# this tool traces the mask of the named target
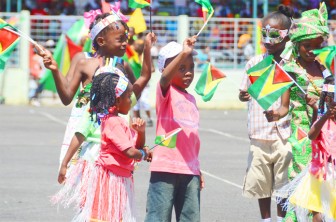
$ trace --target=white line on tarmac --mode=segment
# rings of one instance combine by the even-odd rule
[[[223,135],[223,136],[237,140],[244,141],[244,142],[248,142],[250,141],[249,139],[236,136],[233,135],[228,133],[224,133],[224,132],[213,129],[211,129],[199,128],[199,131],[209,132],[214,133],[219,135]]]
[[[207,129],[201,128],[198,130],[202,131],[209,132],[225,136],[229,138],[245,141],[249,142],[248,141],[250,140],[243,138],[239,137],[226,133],[217,130],[211,129]],[[218,180],[238,188],[240,189],[244,188],[242,186],[225,179],[219,177],[208,172],[202,170],[202,172],[203,174]],[[67,122],[64,121],[48,113],[39,111],[40,114],[53,121],[59,123],[63,125],[67,125]]]
[[[244,188],[242,186],[227,180],[219,177],[210,173],[207,172],[203,170],[201,170],[202,174],[206,175],[213,178],[228,184],[238,188],[240,189]]]
[[[48,113],[40,111],[37,112],[41,114],[44,116],[53,121],[61,124],[66,126],[67,124],[68,123]]]

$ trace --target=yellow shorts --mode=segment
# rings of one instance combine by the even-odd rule
[[[246,171],[246,175],[244,180],[243,191],[243,196],[252,198],[259,198],[257,199],[265,198],[273,196],[277,196],[284,197],[276,193],[280,188],[288,183],[288,166],[292,159],[292,152],[290,143],[278,137],[278,140],[269,140],[251,139],[250,149],[248,159],[248,166]]]

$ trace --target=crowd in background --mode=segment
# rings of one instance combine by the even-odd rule
[[[82,15],[84,11],[101,8],[101,0],[22,0],[22,8],[31,11],[31,14],[38,15]],[[174,15],[186,14],[195,17],[202,17],[202,11],[200,5],[193,0],[152,0],[152,13],[155,15],[161,15],[165,16],[169,15],[176,16]],[[215,10],[215,17],[244,18],[249,18],[253,16],[253,0],[212,0],[211,2]],[[278,4],[290,5],[295,10],[294,18],[299,18],[302,11],[308,10],[314,8],[318,8],[320,0],[273,0],[269,2],[269,7],[268,11],[274,10]],[[336,19],[336,0],[325,0],[330,20],[331,19]],[[128,0],[120,0],[122,12],[125,14],[130,14],[133,10],[128,7]],[[263,15],[263,0],[258,0],[258,11],[257,15],[260,19]],[[17,1],[11,1],[11,11],[17,11]],[[1,1],[0,6],[1,11],[6,11],[6,1]],[[144,9],[144,14],[149,13],[148,9]],[[114,2],[114,0],[105,0],[108,2]]]

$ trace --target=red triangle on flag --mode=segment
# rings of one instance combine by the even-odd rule
[[[128,46],[127,44],[126,48],[126,52],[125,53],[128,59],[129,59],[134,56],[134,51],[129,44]]]
[[[0,50],[1,50],[0,53],[3,51],[4,51],[20,37],[20,36],[16,34],[5,29],[0,29],[0,37],[1,35],[0,42],[1,45]]]
[[[66,35],[66,40],[68,47],[70,58],[71,60],[75,55],[76,53],[81,52],[83,48],[80,46],[76,44],[67,36]]]
[[[288,82],[292,82],[293,81],[289,75],[277,64],[276,65],[274,73],[273,84],[284,83]]]
[[[260,76],[251,76],[250,74],[249,78],[252,85]]]
[[[304,138],[308,136],[307,135],[305,131],[304,131],[300,128],[298,128],[297,131],[297,140],[299,141]]]
[[[336,70],[335,72],[336,69],[335,64],[336,66],[335,61],[335,59],[333,59],[330,67],[332,67],[330,68],[334,70],[331,70],[331,72],[335,77],[336,73],[335,74]]]
[[[211,65],[211,73],[212,79],[213,81],[219,79],[226,77],[226,75],[221,71],[215,67]]]

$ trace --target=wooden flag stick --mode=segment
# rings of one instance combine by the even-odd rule
[[[13,30],[7,27],[5,27],[3,28],[11,32],[24,38],[30,42],[40,50],[43,52],[44,52],[43,48],[35,41],[30,37],[29,36],[18,29],[16,29],[16,31]]]
[[[207,19],[205,23],[204,23],[202,27],[199,31],[196,36],[198,37],[199,35],[203,30],[212,16],[214,12],[214,10]]]

